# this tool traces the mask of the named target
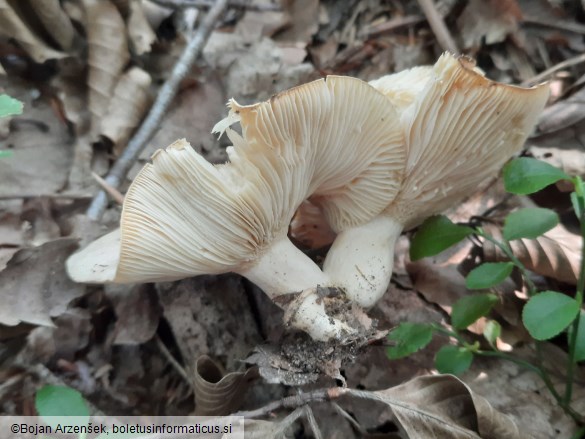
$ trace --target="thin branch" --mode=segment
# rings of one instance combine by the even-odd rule
[[[100,176],[94,172],[91,172],[92,176],[103,190],[107,192],[107,193],[117,204],[122,205],[124,200],[124,195],[120,193],[117,189],[111,186]]]
[[[150,0],[161,6],[176,9],[196,8],[207,9],[211,8],[215,2],[214,0]],[[281,5],[268,3],[264,4],[253,4],[246,0],[228,0],[227,7],[235,9],[240,9],[258,12],[277,12],[282,11]]]
[[[232,415],[235,416],[242,416],[246,418],[255,418],[265,416],[273,412],[282,408],[297,408],[312,402],[319,402],[332,400],[338,398],[348,390],[337,386],[332,388],[320,389],[309,392],[283,398],[277,401],[274,401],[260,408],[254,410],[238,412]]]
[[[169,362],[188,384],[193,390],[193,384],[185,370],[173,356],[162,341],[158,335],[154,337],[155,339],[157,346],[162,353]]]
[[[321,432],[319,428],[313,412],[309,406],[305,406],[304,409],[304,413],[306,417],[312,432],[315,439],[323,439],[322,433]]]
[[[553,28],[575,33],[580,34],[585,34],[585,26],[579,23],[559,20],[548,20],[535,17],[528,16],[524,16],[522,20],[523,24],[535,25]]]
[[[585,62],[585,54],[581,54],[557,64],[533,77],[526,80],[521,83],[522,86],[528,86],[537,83],[541,82],[547,79],[555,73],[560,70]]]
[[[167,111],[177,92],[180,84],[189,71],[205,45],[216,23],[226,8],[228,0],[217,0],[210,10],[194,36],[190,39],[181,56],[174,67],[171,75],[160,89],[155,102],[140,127],[114,165],[105,180],[112,188],[118,188],[144,148],[155,132]],[[86,213],[89,218],[96,221],[101,219],[107,205],[107,195],[102,189],[93,200]]]
[[[436,37],[438,42],[442,49],[450,52],[454,54],[458,54],[459,50],[454,40],[446,26],[441,15],[437,10],[432,0],[417,0],[426,17],[432,30]]]

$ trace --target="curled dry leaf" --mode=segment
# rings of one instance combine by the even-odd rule
[[[575,285],[578,279],[582,238],[578,235],[571,233],[560,224],[547,233],[533,240],[521,239],[511,241],[511,246],[515,256],[531,271],[564,282]],[[490,242],[484,242],[483,247],[485,261],[507,261],[506,256]],[[502,239],[500,230],[495,227],[485,226],[486,231],[497,239]]]
[[[69,18],[65,12],[61,7],[59,0],[29,0],[28,2],[31,6],[42,23],[44,28],[63,50],[70,51],[78,40],[78,36]]]
[[[409,439],[425,439],[431,437],[467,438],[500,439],[512,439],[524,437],[510,418],[495,410],[486,399],[472,392],[467,385],[452,375],[420,376],[398,386],[386,390],[371,392],[356,390],[348,390],[347,394],[357,397],[382,402],[389,406],[398,421],[407,433]]]
[[[24,50],[38,63],[42,63],[49,59],[63,58],[65,54],[52,48],[34,34],[6,0],[0,0],[0,35],[15,39]]]
[[[195,397],[195,414],[198,416],[224,416],[233,412],[238,409],[243,401],[247,389],[251,380],[257,376],[255,369],[249,369],[245,372],[234,372],[225,374],[222,368],[207,355],[203,355],[196,360],[193,382]]]
[[[87,24],[87,33],[89,49],[89,57],[88,61],[89,67],[88,83],[89,89],[89,107],[92,114],[92,129],[97,129],[102,118],[106,112],[115,87],[121,74],[129,59],[128,47],[125,24],[117,8],[108,0],[84,0]]]
[[[121,153],[131,135],[140,123],[144,115],[149,108],[150,100],[149,88],[151,83],[151,77],[147,72],[137,67],[133,67],[121,76],[114,90],[108,109],[101,122],[100,134],[111,140],[114,144],[114,151],[117,156]]]
[[[64,312],[70,301],[85,293],[85,286],[75,283],[69,279],[65,271],[64,261],[78,247],[75,239],[65,238],[52,241],[35,248],[28,248],[20,250],[11,258],[6,267],[0,274],[0,295],[2,302],[0,309],[0,324],[14,326],[21,322],[49,326],[53,325],[51,318],[59,315]]]
[[[139,1],[132,1],[129,6],[130,8],[130,12],[128,20],[128,33],[134,52],[139,55],[150,52],[151,46],[156,40],[156,35],[148,21],[143,8],[143,3]]]

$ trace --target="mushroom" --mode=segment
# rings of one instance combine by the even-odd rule
[[[392,273],[394,245],[402,230],[412,228],[428,217],[441,212],[475,191],[481,181],[495,174],[510,157],[519,151],[536,123],[549,95],[548,85],[541,85],[526,89],[494,82],[486,78],[474,68],[474,63],[467,58],[457,58],[447,53],[442,55],[433,67],[424,67],[388,76],[372,82],[396,106],[401,109],[400,125],[407,154],[406,166],[398,193],[379,215],[367,223],[345,230],[338,235],[326,257],[323,268],[332,284],[343,286],[348,297],[365,308],[375,304],[386,291]]]
[[[232,101],[230,115],[216,126],[216,131],[226,131],[235,146],[228,148],[229,163],[216,166],[209,163],[182,140],[156,152],[131,185],[125,198],[120,229],[101,238],[68,259],[67,268],[71,279],[80,282],[142,282],[175,280],[196,275],[235,272],[245,276],[260,287],[273,300],[285,294],[303,292],[302,301],[296,300],[294,312],[288,312],[290,324],[306,331],[316,340],[340,339],[354,331],[347,324],[327,316],[323,300],[316,294],[315,287],[328,285],[329,281],[318,266],[292,244],[287,236],[288,226],[299,205],[311,194],[316,194],[330,223],[339,229],[366,221],[380,213],[396,193],[405,162],[405,155],[397,129],[398,119],[396,112],[385,96],[363,81],[346,77],[328,77],[284,92],[263,103],[243,107]],[[237,120],[242,125],[242,136],[228,127]],[[361,208],[367,199],[367,208]]]

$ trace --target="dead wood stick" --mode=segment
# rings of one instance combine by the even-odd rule
[[[459,50],[455,42],[447,28],[440,13],[437,10],[432,0],[418,0],[419,5],[423,11],[432,30],[436,37],[438,42],[442,49],[450,52],[454,54],[458,54]]]
[[[521,83],[522,86],[528,86],[546,80],[550,76],[560,70],[585,62],[585,54],[581,54],[566,60],[557,64],[533,77],[526,80]]]
[[[176,9],[193,8],[210,8],[214,5],[214,0],[151,0],[152,2],[162,6]],[[277,4],[265,3],[267,4],[253,4],[246,0],[228,0],[228,8],[241,9],[259,12],[275,12],[282,11],[282,8]]]
[[[191,38],[173,69],[171,75],[162,86],[152,107],[140,127],[114,165],[105,180],[110,186],[117,189],[140,154],[143,149],[154,134],[176,94],[181,81],[186,76],[205,45],[216,23],[226,8],[228,0],[217,0],[199,27],[195,35]],[[107,206],[107,196],[105,191],[101,190],[93,200],[86,213],[89,218],[95,221],[100,220]]]
[[[309,392],[283,398],[277,401],[274,401],[260,408],[253,410],[234,413],[233,416],[242,416],[246,418],[255,418],[265,416],[281,408],[297,408],[312,402],[316,402],[327,401],[339,398],[341,396],[346,392],[346,389],[339,387],[333,387],[331,388],[319,389]]]

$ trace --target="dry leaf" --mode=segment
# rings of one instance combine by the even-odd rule
[[[128,20],[128,35],[134,51],[138,56],[151,51],[151,46],[156,40],[156,35],[150,26],[143,9],[143,3],[135,0],[130,2],[130,14]]]
[[[195,416],[223,416],[228,415],[238,409],[243,402],[246,391],[252,379],[256,377],[258,373],[253,369],[249,369],[245,372],[234,372],[226,374],[219,365],[205,354],[197,359],[195,366],[195,373],[193,378],[193,382],[195,397]]]
[[[374,392],[348,390],[347,394],[361,398],[380,401],[388,405],[408,435],[409,439],[426,439],[432,437],[447,438],[519,439],[523,437],[512,420],[494,409],[487,400],[471,391],[467,385],[452,375],[419,376],[398,386],[385,390]]]
[[[88,62],[89,66],[88,84],[89,90],[89,107],[92,114],[92,130],[97,130],[100,122],[106,112],[116,84],[129,59],[128,45],[126,34],[126,27],[118,10],[109,0],[83,0],[86,14],[87,26],[86,30],[88,38],[89,52]]]
[[[35,248],[28,248],[20,250],[12,257],[7,266],[0,274],[0,295],[2,302],[0,309],[0,323],[5,325],[12,326],[22,322],[38,325],[53,326],[51,318],[59,315],[64,312],[70,301],[85,294],[85,286],[77,284],[70,280],[66,274],[64,264],[65,260],[77,247],[76,239],[64,238],[47,243]]]
[[[319,24],[319,0],[282,0],[283,9],[289,17],[289,26],[282,32],[275,37],[275,41],[291,43],[300,43],[306,46],[311,40],[313,35],[317,32]]]
[[[93,152],[93,148],[88,135],[84,135],[77,137],[74,147],[73,160],[68,178],[68,189],[74,192],[86,189],[93,186],[95,182],[91,175],[92,171],[91,164]]]
[[[72,24],[70,19],[61,7],[59,0],[27,0],[42,23],[44,28],[63,50],[69,51],[80,42],[79,37]]]
[[[58,119],[49,102],[43,98],[33,101],[33,94],[18,83],[10,81],[6,83],[4,79],[0,77],[0,84],[10,87],[11,95],[24,102],[24,114],[13,118],[13,127],[4,145],[11,145],[13,153],[12,157],[6,157],[0,160],[0,196],[9,197],[14,196],[31,197],[52,194],[65,186],[68,171],[71,164],[72,149],[71,138],[66,125]],[[23,119],[27,123],[19,123]]]
[[[518,23],[522,18],[522,13],[520,8],[515,0],[470,0],[457,21],[461,34],[465,48],[479,48],[484,38],[487,45],[493,44],[504,41],[508,35],[518,30]]]
[[[61,58],[67,55],[49,46],[32,32],[27,25],[22,21],[20,17],[12,8],[6,0],[0,0],[0,35],[15,39],[24,50],[38,63],[42,63],[49,59]]]
[[[537,239],[520,239],[511,241],[511,246],[515,256],[531,271],[560,281],[576,285],[579,272],[582,237],[566,230],[561,224],[554,228]],[[490,242],[484,242],[483,247],[485,260],[489,262],[494,261],[507,261],[505,255]],[[486,231],[497,239],[501,239],[501,233],[498,228],[485,226]]]
[[[320,208],[309,201],[304,201],[297,210],[291,222],[289,234],[292,238],[298,241],[305,247],[314,249],[323,247],[331,244],[337,235],[334,232],[326,221],[324,216]]]
[[[114,145],[114,152],[117,156],[122,152],[135,129],[139,126],[140,122],[150,106],[150,89],[151,79],[149,74],[145,71],[137,67],[133,67],[121,76],[114,90],[108,109],[101,122],[100,134],[106,137],[112,141]]]
[[[160,322],[161,310],[158,304],[156,293],[151,284],[129,285],[118,285],[113,284],[105,286],[106,295],[113,303],[116,316],[116,322],[114,330],[115,336],[113,343],[115,345],[138,345],[146,342],[152,338],[155,334]]]

